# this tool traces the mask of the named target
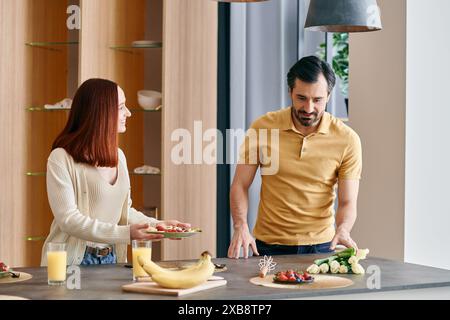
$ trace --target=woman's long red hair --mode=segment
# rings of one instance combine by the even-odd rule
[[[102,79],[89,79],[82,84],[77,91],[73,100],[72,106],[66,126],[53,143],[52,150],[59,148],[63,148],[73,157],[75,161],[101,167],[113,167],[117,166],[118,160],[118,88],[117,84],[111,81]]]

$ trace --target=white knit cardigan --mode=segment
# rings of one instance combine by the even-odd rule
[[[47,190],[49,203],[54,216],[50,231],[42,250],[41,265],[46,267],[47,263],[46,251],[48,242],[59,242],[66,243],[68,265],[78,265],[82,262],[87,242],[94,242],[114,244],[118,263],[127,263],[127,246],[130,242],[130,224],[145,223],[155,226],[159,221],[149,217],[131,207],[131,188],[123,204],[119,224],[106,223],[90,217],[89,206],[89,193],[85,170],[90,165],[82,163],[76,163],[72,157],[61,147],[52,151],[47,161]],[[130,183],[125,154],[119,149],[119,160],[126,171],[128,187]]]

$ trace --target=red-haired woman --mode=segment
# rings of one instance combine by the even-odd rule
[[[48,242],[66,242],[67,256],[67,264],[75,265],[125,263],[127,255],[127,245],[132,240],[157,240],[163,236],[144,233],[148,227],[161,224],[191,227],[175,220],[161,221],[148,217],[131,207],[130,183],[125,155],[118,146],[118,133],[126,132],[126,119],[132,115],[125,104],[126,99],[123,91],[116,83],[101,79],[91,79],[84,82],[76,92],[67,124],[54,143],[47,164],[47,190],[50,206],[54,216],[50,231],[43,248],[41,264],[47,265],[46,250]]]

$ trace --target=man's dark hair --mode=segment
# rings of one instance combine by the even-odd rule
[[[334,87],[336,82],[336,78],[334,73],[329,64],[315,56],[308,56],[301,59],[292,66],[288,73],[287,78],[288,85],[291,91],[292,91],[295,86],[296,79],[300,80],[307,83],[316,83],[318,80],[320,74],[322,73],[327,81],[328,85],[328,94],[330,94]]]

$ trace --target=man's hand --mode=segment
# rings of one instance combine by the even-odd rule
[[[233,236],[228,251],[228,258],[232,258],[239,259],[240,252],[240,248],[243,247],[243,252],[245,260],[248,258],[248,251],[249,245],[254,253],[252,254],[259,256],[254,238],[251,235],[247,224],[240,227],[235,228]]]
[[[356,249],[357,250],[358,248],[356,242],[351,238],[350,233],[344,228],[338,228],[334,237],[331,243],[330,248],[331,250],[335,250],[336,246],[339,244],[343,245],[348,248],[352,247]]]
[[[352,247],[358,249],[357,245],[350,236],[350,232],[356,220],[357,214],[357,199],[359,187],[359,180],[355,179],[351,180],[352,179],[347,180],[343,179],[338,181],[338,208],[336,214],[336,222],[337,228],[336,233],[331,243],[330,248],[331,250],[335,250],[336,246],[339,244],[343,245],[348,248]]]

